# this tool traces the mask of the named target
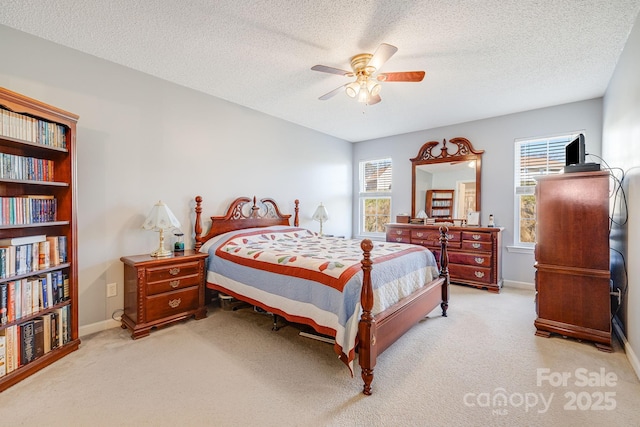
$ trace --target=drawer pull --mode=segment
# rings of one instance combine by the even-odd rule
[[[396,238],[397,243],[398,242],[402,242],[402,238],[400,237],[401,238]]]
[[[179,298],[175,299],[168,302],[168,305],[172,308],[177,308],[181,303],[181,299]]]
[[[483,278],[485,274],[484,272],[480,271],[475,271],[474,273],[477,278]]]
[[[481,236],[477,234],[473,234],[472,237],[474,240],[478,240],[482,237]]]
[[[452,240],[454,237],[455,236],[451,234],[447,234],[447,238],[448,240]]]
[[[481,246],[481,244],[479,243],[472,243],[472,247],[475,249],[479,249]]]
[[[478,264],[483,264],[484,262],[484,258],[479,257],[475,257],[477,258],[474,258],[474,261]]]
[[[178,267],[174,267],[176,268],[171,268],[169,271],[170,274],[175,276],[176,275],[180,273],[180,268]]]
[[[403,234],[402,233],[402,230],[396,230],[396,234],[399,235]]]
[[[423,237],[423,233],[422,232],[418,232],[416,233],[417,237]]]
[[[179,286],[180,282],[179,278],[178,280],[170,281],[169,285],[173,288],[177,288]]]

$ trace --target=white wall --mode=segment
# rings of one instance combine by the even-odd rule
[[[140,229],[144,218],[158,199],[165,201],[181,222],[187,239],[186,246],[192,247],[194,196],[202,195],[205,216],[224,214],[230,201],[239,196],[272,197],[280,203],[284,213],[293,213],[294,199],[301,200],[301,225],[317,230],[319,225],[310,219],[317,205],[323,201],[331,217],[324,227],[326,233],[351,235],[351,216],[352,144],[263,114],[34,37],[0,25],[0,86],[78,114],[77,148],[78,158],[79,320],[81,327],[104,324],[122,304],[123,284],[121,256],[151,252],[158,241],[158,234]],[[118,297],[106,299],[106,283],[118,283]]]
[[[514,141],[518,139],[545,136],[576,131],[585,131],[587,152],[601,155],[602,115],[602,98],[590,100],[465,123],[362,142],[355,144],[353,164],[354,172],[354,207],[353,230],[357,233],[358,221],[357,203],[358,193],[358,165],[360,161],[385,157],[391,157],[393,161],[392,202],[392,219],[399,213],[411,211],[411,159],[417,155],[420,148],[425,142],[462,137],[469,139],[476,149],[485,150],[482,161],[481,223],[487,224],[489,215],[493,214],[497,226],[504,227],[503,238],[503,279],[516,284],[534,284],[534,253],[509,252],[505,246],[513,245],[514,215]]]
[[[626,197],[626,209],[624,202],[616,206],[614,218],[615,222],[612,231],[612,246],[622,253],[626,262],[626,270],[628,275],[625,280],[625,269],[622,258],[616,251],[612,251],[612,259],[615,265],[614,272],[615,285],[623,288],[628,287],[620,316],[623,323],[624,333],[627,339],[626,348],[627,354],[637,373],[640,377],[640,309],[640,263],[640,227],[638,223],[640,216],[640,23],[636,22],[621,56],[604,98],[603,109],[604,114],[603,127],[603,156],[611,167],[620,168],[626,172],[623,187]]]

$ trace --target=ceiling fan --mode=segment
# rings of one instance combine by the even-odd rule
[[[343,89],[348,96],[368,105],[372,105],[382,101],[379,94],[381,87],[380,82],[419,82],[424,79],[425,71],[388,72],[383,74],[378,72],[384,63],[388,60],[397,52],[398,48],[389,44],[383,43],[376,49],[373,55],[368,53],[362,53],[352,57],[350,63],[352,71],[347,71],[323,65],[314,65],[311,70],[341,75],[348,77],[355,77],[356,80],[345,84],[320,97],[319,100],[326,100],[332,97]]]

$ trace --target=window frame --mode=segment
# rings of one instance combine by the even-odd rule
[[[562,173],[566,162],[564,147],[578,135],[585,132],[581,130],[539,137],[516,139],[514,146],[514,227],[513,234],[515,247],[534,249],[535,245],[535,223],[536,219],[535,202],[535,182],[531,182],[537,177]],[[533,220],[533,242],[522,241],[521,229],[523,220],[522,215],[522,198],[533,196],[532,216],[529,220]],[[532,159],[527,162],[532,170],[538,168],[538,172],[527,171],[523,173],[527,165],[523,165],[524,153],[522,147],[526,145],[530,146],[529,154]],[[545,157],[535,160],[536,155],[541,153],[540,148],[535,145],[546,143]],[[529,182],[523,185],[523,180]]]
[[[365,230],[365,215],[366,213],[365,204],[368,199],[382,200],[388,200],[389,206],[389,222],[391,222],[392,202],[393,161],[391,157],[383,157],[379,158],[359,161],[358,200],[358,232],[360,236],[383,240],[386,236],[386,232],[373,232]],[[387,189],[366,190],[366,164],[376,163],[378,169],[384,162],[388,162],[389,166],[384,172],[390,175],[382,181],[389,184]]]

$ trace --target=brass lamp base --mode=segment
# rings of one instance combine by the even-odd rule
[[[173,252],[166,249],[164,245],[164,230],[160,228],[159,233],[159,245],[158,249],[157,249],[150,254],[153,257],[169,257],[173,255]]]

